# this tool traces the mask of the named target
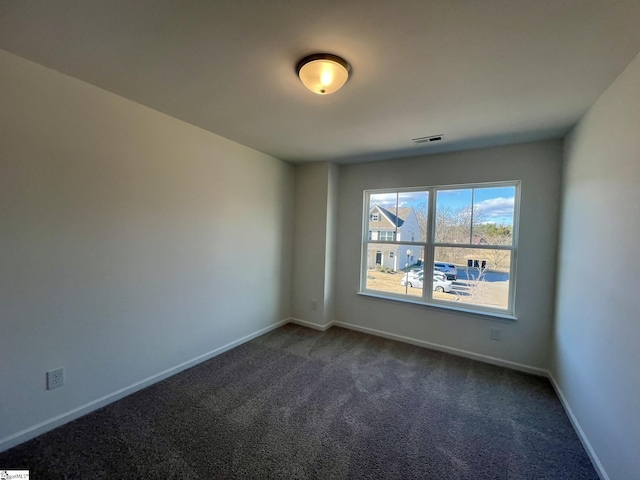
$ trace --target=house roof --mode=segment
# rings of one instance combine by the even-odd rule
[[[387,209],[382,207],[378,205],[374,205],[371,210],[372,211],[376,209],[380,211],[386,218],[390,226],[401,227],[404,223],[407,218],[411,213],[414,209],[411,207],[397,207],[397,215],[391,211],[396,211],[396,208]],[[379,222],[370,221],[370,227],[383,227],[385,222],[382,218]]]
[[[313,0],[271,0],[267,2],[120,0],[79,2],[71,0],[0,1],[0,48],[247,146],[291,162],[328,161],[344,164],[563,137],[640,51],[640,1],[531,0],[512,1],[496,0],[325,0],[321,7]],[[343,56],[352,66],[352,75],[341,91],[325,96],[314,95],[305,88],[295,73],[299,59],[320,51]],[[411,139],[442,134],[445,140],[415,144]]]
[[[488,243],[484,236],[478,235],[473,235],[472,240],[472,244],[477,245],[483,244],[487,244]]]

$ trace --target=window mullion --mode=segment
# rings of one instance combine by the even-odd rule
[[[469,244],[473,244],[473,229],[474,215],[475,193],[475,188],[472,188],[471,191],[472,195],[471,200],[470,224],[470,231]]]
[[[433,290],[433,276],[434,252],[435,230],[435,221],[436,201],[435,188],[430,188],[428,191],[428,223],[427,234],[425,239],[424,256],[425,266],[424,264],[423,287],[423,297],[424,301],[429,302],[432,300]]]
[[[515,279],[516,271],[516,259],[517,255],[516,248],[512,248],[510,258],[510,266],[509,279]],[[508,311],[514,312],[515,294],[515,282],[511,281],[510,284],[508,302]]]
[[[393,232],[394,232],[394,240],[398,239],[397,238],[398,228],[398,203],[399,195],[396,191],[395,198],[395,211],[392,213],[394,214],[396,219]]]

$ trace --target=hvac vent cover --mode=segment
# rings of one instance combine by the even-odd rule
[[[424,137],[420,137],[412,139],[413,143],[416,145],[426,144],[432,142],[440,141],[444,139],[444,135],[440,134],[441,135],[428,136]]]

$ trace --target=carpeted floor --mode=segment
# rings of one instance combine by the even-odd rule
[[[32,479],[102,479],[327,478],[406,479],[598,479],[549,382],[545,379],[336,327],[323,333],[293,325],[285,326],[6,452],[0,454],[0,468],[30,468]]]

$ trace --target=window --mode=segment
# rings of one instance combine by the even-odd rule
[[[371,221],[379,221],[379,214],[377,213],[372,213],[370,217],[371,219]]]
[[[514,302],[520,181],[508,182],[365,191],[362,261],[361,293],[468,311],[513,317]],[[385,230],[369,235],[374,211],[384,213]]]
[[[379,238],[377,238],[381,241],[395,241],[396,237],[396,232],[390,231],[380,231],[379,234]]]

